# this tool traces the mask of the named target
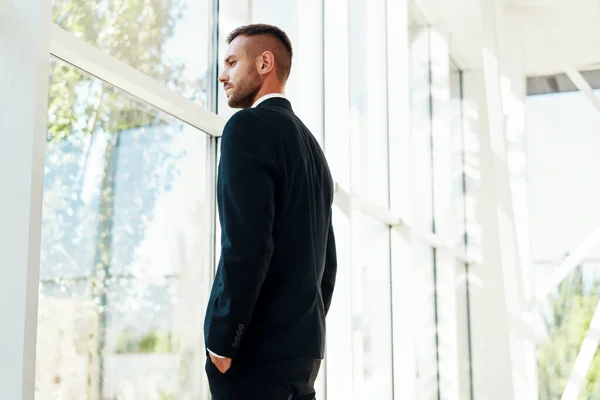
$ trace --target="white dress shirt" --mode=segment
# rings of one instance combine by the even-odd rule
[[[250,107],[253,108],[257,107],[260,103],[261,103],[266,100],[272,98],[286,98],[284,94],[280,93],[272,93],[265,95],[256,100],[254,104]]]
[[[261,97],[255,101],[251,108],[254,108],[258,106],[262,102],[271,98],[286,98],[284,94],[280,93],[271,93]],[[217,354],[213,352],[209,349],[207,348],[208,352],[214,356],[218,358],[227,358],[225,357]]]

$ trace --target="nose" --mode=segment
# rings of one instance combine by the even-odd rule
[[[228,81],[228,77],[225,69],[220,75],[218,79],[218,80],[220,83],[224,83]]]

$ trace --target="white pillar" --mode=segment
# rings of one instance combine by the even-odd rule
[[[497,8],[494,0],[481,0],[482,21],[484,28],[482,52],[483,72],[466,72],[464,82],[465,110],[465,128],[468,135],[469,157],[467,167],[470,174],[467,188],[471,200],[475,200],[477,211],[469,214],[469,251],[481,251],[482,265],[473,266],[470,271],[471,325],[474,398],[499,399],[530,399],[532,392],[531,364],[536,356],[526,344],[528,339],[523,316],[524,303],[523,246],[528,246],[524,240],[521,214],[515,211],[514,186],[511,180],[511,167],[515,160],[507,157],[507,131],[522,137],[522,106],[515,95],[505,89],[511,86],[524,96],[522,69],[514,66],[522,62],[515,44],[519,35],[507,36],[504,20],[504,12]]]
[[[483,72],[469,71],[464,73],[464,92],[467,186],[467,216],[468,252],[472,255],[481,254],[482,265],[472,265],[469,272],[472,366],[474,398],[479,399],[506,400],[515,398],[510,347],[510,319],[506,304],[506,295],[502,253],[512,251],[501,246],[500,225],[498,216],[499,200],[495,187],[496,177],[494,165],[497,160],[490,147],[488,119]]]
[[[0,332],[0,399],[34,400],[36,340],[41,234],[41,223],[49,66],[49,43],[51,20],[51,2],[46,0],[23,0],[18,2],[2,2],[3,9],[0,18],[0,119],[0,183],[2,190],[0,201],[0,252],[2,259],[0,263],[0,290],[3,300],[0,304],[0,318],[2,325]]]
[[[522,11],[517,7],[511,6],[503,9],[503,13],[499,13],[499,29],[501,33],[499,43],[503,55],[501,67],[502,74],[501,81],[503,108],[506,124],[507,158],[508,177],[511,193],[519,264],[517,270],[519,297],[519,305],[522,322],[525,326],[533,326],[534,322],[533,310],[529,306],[533,295],[531,284],[530,230],[529,221],[527,181],[527,170],[525,105],[527,94],[526,76],[524,66],[524,51],[523,44],[524,26]],[[523,372],[520,376],[522,399],[538,399],[537,364],[536,346],[534,338],[520,330],[520,344],[522,351]]]

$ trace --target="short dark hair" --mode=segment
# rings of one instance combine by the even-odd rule
[[[226,40],[227,44],[230,44],[233,40],[239,36],[245,36],[249,37],[258,36],[265,36],[270,38],[284,47],[287,57],[276,57],[276,63],[279,73],[280,79],[286,80],[290,74],[293,54],[292,44],[287,34],[281,29],[275,26],[266,24],[250,24],[244,26],[238,27],[229,34]]]

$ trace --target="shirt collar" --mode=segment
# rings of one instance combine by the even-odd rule
[[[265,95],[256,100],[254,104],[250,107],[253,108],[254,108],[258,106],[262,102],[271,98],[282,98],[286,99],[285,95],[281,93],[272,93]]]

